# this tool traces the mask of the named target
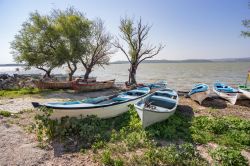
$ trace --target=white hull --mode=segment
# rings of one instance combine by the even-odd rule
[[[244,90],[239,88],[239,92],[242,92],[240,93],[239,93],[238,98],[241,99],[250,99],[250,91]]]
[[[190,96],[191,99],[195,101],[196,101],[201,105],[204,99],[205,100],[208,96],[209,98],[210,90],[208,90],[204,92],[198,92],[191,95]]]
[[[171,110],[170,110],[167,112],[161,112],[145,110],[144,108],[144,110],[139,107],[136,106],[136,110],[140,118],[142,123],[142,127],[145,128],[148,126],[149,126],[155,123],[163,121],[167,119],[172,115],[175,113],[175,109]]]
[[[69,109],[53,109],[53,112],[50,118],[53,119],[61,119],[61,118],[66,116],[71,117],[85,117],[91,115],[95,115],[100,118],[104,118],[102,119],[108,118],[115,117],[129,110],[128,104],[134,104],[138,101],[142,99],[140,98],[139,98],[128,102],[127,102],[119,104],[102,107],[95,108],[91,108]],[[41,113],[39,110],[38,113],[39,111],[41,115]]]
[[[228,101],[233,105],[236,103],[238,97],[238,93],[231,93],[219,92],[214,89],[212,90],[219,96],[224,99]]]

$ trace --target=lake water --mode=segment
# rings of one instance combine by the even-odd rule
[[[250,62],[221,63],[215,62],[217,63],[150,63],[152,64],[146,63],[140,65],[137,72],[137,78],[138,82],[153,82],[162,79],[167,80],[169,86],[179,90],[187,90],[191,88],[193,84],[201,82],[209,84],[210,86],[216,81],[221,81],[229,84],[235,86],[244,83],[246,78],[247,72],[250,67]],[[116,81],[121,82],[128,80],[128,72],[129,64],[112,64],[103,68],[99,67],[94,69],[92,76],[96,76],[100,80],[116,79]],[[15,73],[20,74],[37,74],[42,72],[36,69],[33,69],[25,71],[22,67],[18,67],[21,70],[18,72],[15,71],[17,67],[4,67],[0,67],[0,73],[6,73],[11,74]],[[59,69],[56,69],[52,72],[55,74],[66,74],[68,68],[64,67]],[[84,75],[84,70],[80,66],[80,68],[75,75]]]

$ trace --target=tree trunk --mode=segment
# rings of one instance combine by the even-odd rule
[[[51,78],[51,70],[46,70],[46,72],[43,78]]]
[[[129,72],[129,84],[132,85],[137,84],[136,79],[136,75],[137,65],[133,64],[131,64]]]
[[[89,77],[90,72],[91,74],[91,69],[93,68],[89,67],[91,68],[86,68],[85,75],[84,74],[84,79],[86,82]]]
[[[73,80],[73,76],[76,70],[77,70],[77,66],[74,62],[73,65],[73,69],[71,66],[70,62],[67,62],[68,67],[70,71],[69,70],[68,77],[68,81],[72,81]]]

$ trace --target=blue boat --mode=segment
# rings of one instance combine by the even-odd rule
[[[239,91],[236,89],[228,85],[221,83],[218,82],[214,84],[213,91],[219,96],[224,99],[228,101],[233,105],[236,103]]]
[[[174,90],[169,88],[165,88],[155,92],[142,99],[135,104],[134,105],[139,116],[141,120],[143,128],[144,128],[155,123],[162,121],[168,118],[175,113],[178,103],[179,100],[177,92]]]
[[[188,94],[188,95],[192,100],[196,101],[201,105],[204,99],[205,100],[208,96],[209,98],[210,91],[209,86],[207,84],[199,83],[200,84],[195,84],[191,90]]]
[[[141,98],[145,97],[149,94],[150,90],[148,87],[142,87],[140,88],[139,88],[124,92],[115,95],[109,96],[103,96],[95,98],[89,98],[84,100],[76,101],[63,102],[49,103],[42,105],[38,103],[33,102],[32,105],[35,107],[41,107],[41,106],[53,109],[53,112],[50,118],[53,119],[59,119],[66,116],[73,117],[81,117],[81,116],[85,117],[89,115],[95,115],[100,118],[108,118],[115,117],[129,110],[128,105],[133,104],[140,100]],[[38,115],[42,113],[37,111]]]

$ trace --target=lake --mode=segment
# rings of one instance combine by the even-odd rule
[[[247,72],[250,67],[250,62],[234,62],[236,63],[228,62],[214,63],[144,63],[139,66],[137,73],[137,78],[138,82],[153,82],[162,79],[167,80],[169,86],[179,90],[187,90],[191,88],[193,84],[201,82],[209,84],[210,86],[216,81],[221,81],[229,84],[235,86],[239,84],[245,83]],[[112,64],[103,68],[99,67],[94,69],[92,76],[96,76],[100,80],[116,79],[116,81],[121,82],[128,80],[128,72],[129,64]],[[0,73],[6,73],[11,74],[15,73],[20,74],[34,74],[43,73],[39,70],[35,69],[25,71],[22,67],[0,67]],[[62,67],[53,71],[54,74],[67,74],[67,67]],[[81,66],[75,75],[83,75],[84,71]],[[15,72],[16,68],[20,68],[20,72]]]

